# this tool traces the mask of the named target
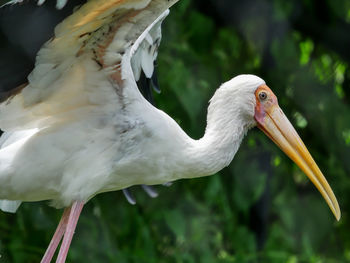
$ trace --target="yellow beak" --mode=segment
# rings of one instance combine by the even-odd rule
[[[314,184],[322,195],[336,218],[339,221],[341,214],[337,200],[332,190],[327,181],[315,162],[292,125],[277,104],[273,104],[266,112],[262,122],[258,122],[258,127],[271,139],[278,145],[281,150],[285,153],[295,162]]]

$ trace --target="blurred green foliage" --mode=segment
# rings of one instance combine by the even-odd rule
[[[210,263],[214,262],[323,263],[350,262],[350,226],[348,210],[350,203],[350,106],[350,73],[349,69],[350,53],[348,44],[350,32],[350,0],[314,1],[310,0],[296,1],[273,0],[269,1],[199,1],[181,0],[173,9],[163,26],[163,38],[158,63],[158,68],[162,94],[156,97],[157,105],[175,119],[193,138],[200,138],[205,128],[208,101],[217,87],[223,82],[238,74],[247,73],[256,74],[264,78],[279,99],[279,104],[298,131],[334,190],[342,209],[342,218],[340,222],[336,222],[322,197],[301,171],[271,142],[257,128],[250,131],[231,165],[219,174],[210,177],[176,182],[170,187],[158,187],[160,198],[150,199],[141,191],[134,190],[138,201],[138,206],[130,206],[120,192],[101,194],[90,201],[84,209],[68,257],[68,262],[169,263]],[[46,202],[23,204],[16,215],[0,213],[0,262],[39,262],[51,238],[62,212],[49,207]]]

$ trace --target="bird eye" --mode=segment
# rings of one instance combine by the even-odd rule
[[[267,96],[267,93],[264,91],[263,91],[259,93],[259,97],[260,101],[262,101],[266,100]]]

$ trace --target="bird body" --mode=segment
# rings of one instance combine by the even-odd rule
[[[107,191],[118,190],[136,184],[161,184],[182,178],[203,176],[215,173],[230,163],[248,129],[253,126],[253,118],[249,121],[239,108],[240,104],[236,103],[226,95],[234,94],[237,100],[244,98],[244,87],[237,85],[229,86],[225,93],[221,88],[212,99],[208,117],[208,126],[205,134],[201,140],[193,140],[180,128],[176,122],[165,113],[155,108],[140,96],[123,101],[123,108],[113,88],[107,81],[104,86],[91,88],[91,94],[84,91],[74,91],[74,88],[81,89],[89,86],[80,87],[76,82],[74,86],[66,85],[69,90],[62,90],[69,103],[69,98],[77,98],[82,102],[75,102],[79,107],[66,111],[61,111],[58,118],[53,120],[48,117],[38,126],[43,128],[34,128],[23,131],[16,131],[6,139],[0,151],[0,181],[1,187],[0,198],[5,199],[29,201],[52,200],[57,207],[68,206],[75,200],[82,200],[86,201],[98,193]],[[242,76],[248,84],[250,79],[257,84],[264,84],[262,80],[253,76]],[[224,100],[232,104],[232,109],[225,107],[227,111],[222,114]],[[94,105],[85,97],[90,95],[94,98],[100,97],[101,101],[94,100]],[[252,98],[248,110],[254,111],[255,105]],[[55,96],[50,97],[55,101],[61,100]],[[93,74],[83,73],[88,76]],[[74,93],[66,97],[70,92]]]
[[[38,51],[35,67],[24,85],[6,91],[0,106],[0,127],[4,132],[0,139],[0,199],[4,199],[0,204],[2,210],[15,211],[21,201],[50,200],[55,207],[66,207],[60,223],[43,258],[42,263],[50,262],[61,239],[64,235],[57,261],[61,263],[65,261],[77,221],[84,204],[95,195],[103,192],[123,189],[130,186],[142,184],[146,185],[161,184],[183,178],[191,178],[211,175],[230,164],[244,137],[250,128],[257,126],[279,146],[307,175],[321,192],[337,219],[340,219],[340,210],[336,199],[326,180],[292,126],[279,107],[276,97],[261,78],[253,75],[240,75],[221,85],[212,98],[208,110],[206,131],[201,139],[191,139],[170,116],[155,107],[143,97],[136,83],[143,78],[151,79],[154,72],[154,63],[161,38],[160,25],[169,12],[168,8],[178,0],[90,0],[65,19],[56,27],[54,36]],[[66,1],[60,0],[56,3],[61,7]]]
[[[78,35],[87,34],[87,30],[95,30],[96,24],[93,28],[86,20],[88,29],[79,27],[77,33],[74,28],[70,30],[64,29],[65,34],[61,36],[61,29],[83,21],[73,19],[86,16],[77,12],[57,27],[55,38],[47,43],[39,52],[35,69],[28,78],[29,83],[20,93],[0,105],[0,117],[1,127],[6,133],[2,136],[0,154],[0,182],[2,186],[0,198],[10,200],[34,201],[43,200],[53,200],[53,204],[58,207],[69,206],[75,200],[87,200],[100,192],[123,189],[128,186],[143,183],[147,184],[164,183],[182,177],[178,172],[177,177],[164,159],[164,153],[175,151],[179,144],[171,145],[175,140],[165,139],[167,127],[177,138],[175,130],[180,130],[175,122],[164,113],[155,108],[144,99],[137,88],[131,64],[131,58],[138,49],[138,45],[153,47],[153,41],[161,41],[157,27],[169,12],[163,10],[152,17],[147,9],[147,19],[153,23],[144,22],[145,28],[136,23],[129,25],[125,24],[114,33],[115,43],[110,44],[102,60],[110,64],[101,69],[100,62],[95,62],[96,47],[91,42],[104,35],[105,27],[111,27],[111,20],[104,25],[97,25],[100,31],[87,41],[75,42],[67,48],[69,41]],[[143,58],[134,68],[146,71],[153,66],[153,52],[150,59],[143,53],[138,54]],[[139,41],[132,39],[135,43],[126,43],[126,35],[131,36],[129,31],[138,33]],[[156,142],[170,148],[157,152]],[[119,73],[120,81],[110,81]],[[152,40],[151,30],[156,26],[155,33]],[[119,66],[122,70],[115,70],[114,66]],[[142,12],[139,16],[144,20]],[[106,35],[106,40],[112,36]],[[185,136],[182,130],[179,134]],[[61,54],[62,50],[67,53]]]

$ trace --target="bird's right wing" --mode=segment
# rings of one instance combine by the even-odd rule
[[[74,82],[78,79],[68,80],[74,66],[78,64],[85,65],[87,60],[94,61],[97,66],[91,73],[81,78],[88,78],[95,74],[97,79],[104,76],[115,88],[117,94],[127,98],[140,95],[135,81],[141,76],[141,67],[146,77],[151,77],[153,70],[153,55],[156,54],[154,47],[158,45],[159,39],[151,37],[156,36],[161,22],[167,14],[167,9],[178,0],[90,0],[79,8],[56,27],[54,37],[41,48],[37,55],[35,68],[28,77],[28,84],[15,96],[10,98],[0,105],[0,129],[7,131],[23,127],[32,128],[37,125],[39,119],[47,119],[48,105],[50,105],[49,118],[65,110],[66,101],[58,101],[62,99],[67,99],[56,95],[62,93],[72,97],[68,99],[79,97],[71,87],[66,90],[63,82]],[[53,109],[52,104],[58,107]],[[81,79],[80,83],[87,80]],[[151,48],[147,51],[145,47]]]

